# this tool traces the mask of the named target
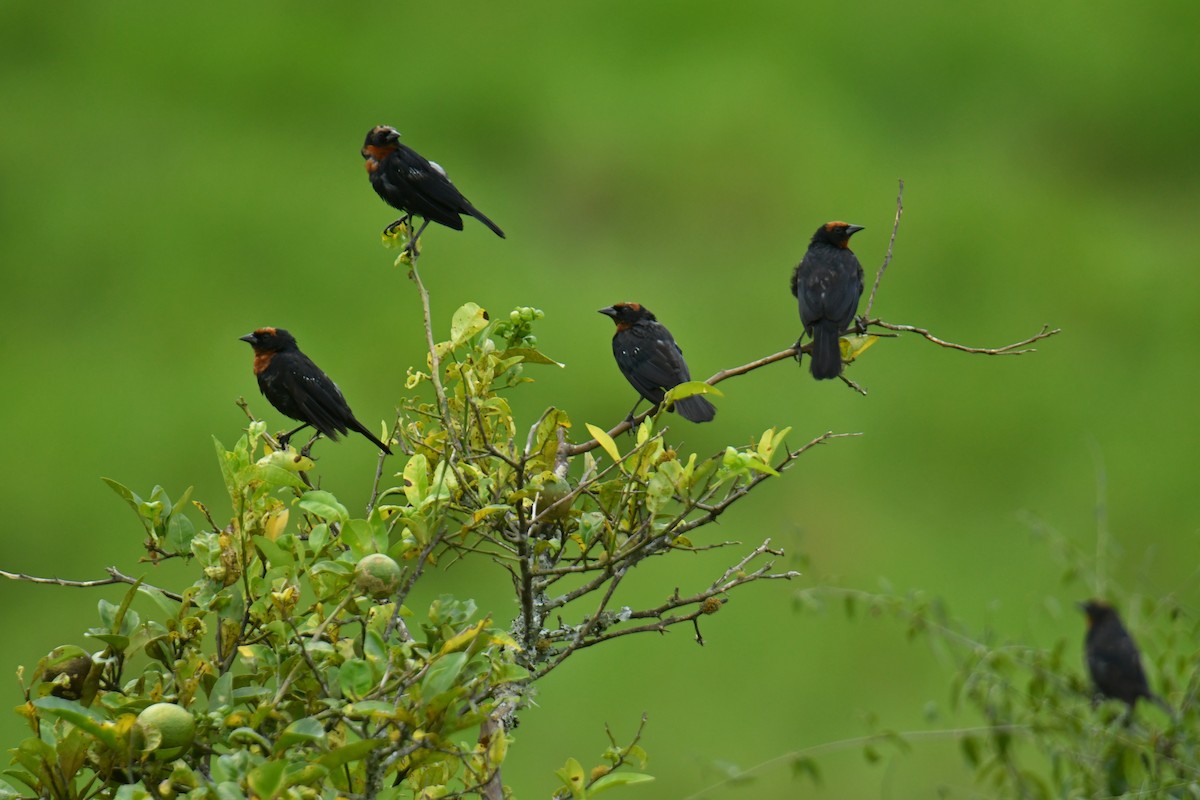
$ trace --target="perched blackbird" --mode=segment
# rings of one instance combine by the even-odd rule
[[[1087,630],[1084,647],[1086,663],[1097,693],[1103,697],[1120,700],[1128,704],[1131,710],[1139,698],[1145,698],[1161,706],[1169,712],[1169,707],[1163,699],[1151,692],[1143,669],[1139,650],[1113,607],[1102,600],[1090,600],[1079,604],[1087,619]]]
[[[848,246],[850,237],[864,227],[834,220],[817,229],[802,260],[794,270],[791,281],[791,289],[799,304],[799,312],[805,332],[812,337],[810,372],[815,379],[830,379],[838,377],[843,369],[839,341],[839,337],[853,321],[864,286],[862,266]]]
[[[300,350],[293,336],[283,328],[263,327],[239,338],[254,348],[254,372],[261,392],[278,411],[304,424],[280,437],[279,442],[284,448],[293,434],[309,426],[334,440],[351,430],[359,432],[390,456],[392,451],[356,419],[337,385]],[[305,450],[316,440],[315,435]]]
[[[655,405],[661,404],[666,391],[691,379],[689,371],[680,349],[668,329],[657,321],[653,313],[636,303],[619,303],[598,311],[614,319],[617,328],[612,341],[615,359],[621,372],[643,398]],[[717,409],[701,395],[694,395],[675,402],[673,410],[692,422],[707,422],[714,418]]]
[[[386,227],[387,234],[416,215],[424,218],[424,223],[410,241],[412,247],[430,221],[458,230],[463,230],[462,213],[475,217],[500,237],[505,238],[503,231],[467,200],[451,182],[442,168],[399,142],[400,135],[393,127],[377,126],[369,131],[361,151],[372,187],[386,203],[406,214]]]

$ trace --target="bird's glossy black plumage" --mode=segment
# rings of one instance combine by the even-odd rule
[[[1123,701],[1132,708],[1139,699],[1144,698],[1167,708],[1165,701],[1151,692],[1141,661],[1141,655],[1133,639],[1123,624],[1116,610],[1105,601],[1092,600],[1079,604],[1087,618],[1088,624],[1084,647],[1086,665],[1097,693],[1104,697]]]
[[[849,238],[863,227],[834,220],[817,229],[803,258],[794,270],[791,281],[791,291],[798,301],[801,320],[805,331],[813,340],[810,364],[811,373],[815,379],[831,379],[839,376],[843,368],[839,342],[840,336],[853,322],[864,286],[862,266],[848,246]]]
[[[614,319],[616,330],[612,342],[614,356],[621,372],[645,400],[657,405],[662,402],[666,391],[680,384],[691,380],[690,373],[681,351],[668,329],[660,323],[650,311],[635,303],[619,303],[598,311]],[[714,418],[717,409],[702,395],[694,395],[675,402],[673,410],[692,422],[707,422]]]
[[[303,424],[280,439],[285,447],[289,438],[304,427],[311,426],[322,434],[334,440],[351,430],[360,433],[383,451],[391,455],[391,450],[356,419],[337,385],[312,360],[299,350],[294,337],[285,329],[265,327],[239,338],[254,348],[254,370],[261,392],[278,411]]]
[[[388,226],[388,231],[413,215],[426,220],[413,239],[417,238],[429,222],[435,222],[456,230],[463,230],[462,213],[474,217],[502,238],[506,236],[498,226],[470,203],[454,185],[440,166],[426,159],[399,141],[400,134],[393,128],[386,126],[376,126],[369,131],[361,151],[372,187],[383,200],[407,215]]]

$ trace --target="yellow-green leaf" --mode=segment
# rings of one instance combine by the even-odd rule
[[[589,423],[584,423],[589,432],[615,463],[621,462],[621,456],[613,439],[602,429]]]
[[[480,633],[486,625],[490,623],[490,618],[485,618],[466,630],[455,635],[446,641],[440,649],[440,655],[445,655],[466,648]]]
[[[853,361],[866,350],[874,344],[880,337],[870,334],[864,334],[862,335],[851,335],[840,338],[839,344],[843,360],[849,362]]]
[[[701,381],[689,381],[677,385],[667,392],[665,398],[665,402],[669,404],[690,396],[711,394],[720,397],[724,394],[715,387]]]
[[[486,327],[489,321],[487,311],[474,302],[467,302],[454,312],[451,323],[451,341],[454,346],[460,345]]]

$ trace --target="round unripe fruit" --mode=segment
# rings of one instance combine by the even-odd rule
[[[384,554],[377,553],[364,556],[355,567],[355,584],[362,591],[376,599],[383,599],[391,596],[399,589],[401,577],[401,570],[396,561]]]
[[[54,649],[45,657],[44,681],[58,684],[50,691],[53,695],[67,699],[76,700],[80,699],[85,681],[89,673],[92,663],[90,656],[80,647],[72,645],[64,645]],[[66,676],[61,680],[57,680],[61,676]]]
[[[144,732],[157,731],[161,737],[159,746],[152,752],[155,759],[162,760],[170,760],[180,757],[191,746],[195,732],[195,721],[191,714],[181,706],[170,703],[156,703],[143,710],[137,717],[137,724]]]
[[[535,486],[537,501],[537,511],[542,517],[543,521],[561,521],[567,518],[572,508],[572,503],[564,502],[556,506],[554,506],[571,492],[571,486],[565,479],[549,472],[539,487]]]

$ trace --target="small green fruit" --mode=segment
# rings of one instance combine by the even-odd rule
[[[172,760],[178,758],[186,752],[191,745],[195,734],[195,721],[191,714],[181,706],[170,703],[156,703],[143,710],[137,717],[137,725],[143,732],[148,743],[159,738],[158,746],[153,752],[153,757],[158,760]]]
[[[362,591],[376,599],[384,599],[394,594],[400,588],[401,570],[396,561],[384,554],[377,553],[364,556],[355,567],[355,584]]]

